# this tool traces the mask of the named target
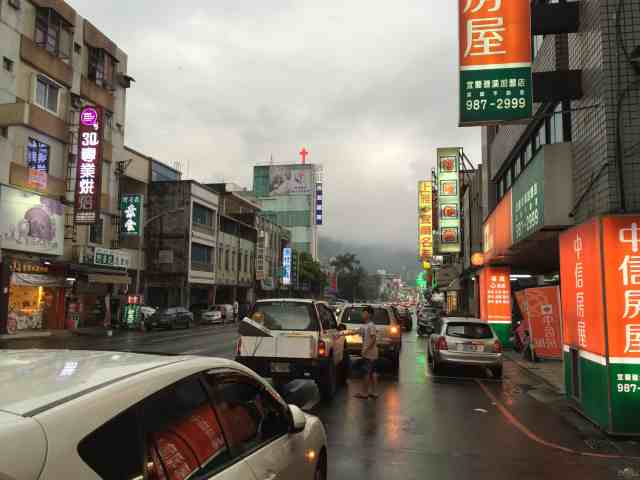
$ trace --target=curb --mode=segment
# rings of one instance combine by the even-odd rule
[[[550,387],[553,391],[561,395],[565,395],[566,393],[565,389],[559,387],[530,369],[525,365],[522,364],[522,362],[515,359],[510,356],[506,356],[507,359],[516,365],[521,369],[525,371],[531,376]]]

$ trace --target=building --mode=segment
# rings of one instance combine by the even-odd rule
[[[516,300],[532,288],[555,287],[561,294],[563,316],[560,328],[559,301],[551,299],[545,302],[544,336],[539,343],[531,326],[538,353],[552,349],[564,362],[568,396],[584,414],[610,433],[639,433],[640,424],[624,397],[624,380],[640,369],[640,342],[631,298],[638,279],[629,278],[630,262],[638,248],[637,239],[640,205],[640,93],[640,4],[636,2],[585,0],[576,3],[534,4],[534,117],[527,123],[483,127],[483,241],[484,267],[479,271],[480,297],[491,302],[480,309],[507,344],[513,311],[525,310],[532,326],[534,311],[530,302],[513,301],[510,292],[515,291]],[[601,286],[587,293],[583,289],[585,284]],[[584,263],[602,257],[602,263]]]
[[[116,164],[124,157],[124,140],[126,92],[132,80],[127,74],[127,55],[106,36],[63,1],[26,0],[16,1],[1,0],[0,5],[0,56],[3,62],[0,74],[0,202],[3,210],[0,214],[3,272],[0,293],[0,331],[73,328],[79,325],[102,325],[109,322],[115,313],[109,299],[125,290],[130,279],[124,274],[126,259],[119,258],[119,265],[108,265],[103,259],[116,260],[112,255],[95,255],[95,248],[111,249],[117,240],[118,193]],[[77,225],[74,221],[74,202],[78,148],[79,112],[85,106],[100,107],[101,119],[96,114],[95,125],[102,124],[101,167],[94,178],[102,177],[101,190],[95,194],[100,200],[99,217],[94,225]]]
[[[216,266],[222,252],[218,237],[218,222],[220,203],[220,196],[213,190],[192,180],[168,181],[152,181],[162,175],[171,175],[173,171],[167,167],[156,164],[154,171],[152,166],[152,180],[149,186],[145,241],[146,258],[145,299],[148,304],[161,307],[178,306],[192,307],[213,304],[216,294]]]
[[[262,209],[264,215],[274,223],[289,229],[291,233],[291,245],[294,250],[311,254],[314,260],[318,260],[318,225],[323,219],[317,220],[318,196],[317,190],[319,185],[322,193],[322,179],[320,167],[312,164],[292,164],[282,165],[254,166],[254,185],[253,192]]]

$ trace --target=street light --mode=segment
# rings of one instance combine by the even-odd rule
[[[143,223],[143,228],[139,236],[138,253],[136,275],[136,291],[137,295],[141,295],[140,288],[141,257],[142,254],[143,240],[143,233],[146,237],[146,229],[148,225],[157,220],[165,216],[170,215],[177,213],[184,212],[186,208],[184,207],[179,208],[167,211],[152,217]]]

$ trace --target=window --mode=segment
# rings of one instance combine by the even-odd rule
[[[324,330],[329,330],[337,328],[337,323],[334,316],[333,312],[324,305],[318,304],[317,306],[320,318],[321,323]]]
[[[546,122],[543,122],[536,132],[534,138],[534,151],[536,151],[540,148],[547,143],[546,126]]]
[[[191,377],[157,393],[145,400],[141,406],[141,431],[145,442],[144,457],[149,479],[208,478],[220,470],[232,460],[218,416],[212,407],[208,395],[197,377]],[[109,449],[97,452],[115,464],[119,463],[110,455],[103,455]],[[122,476],[118,478],[133,478],[133,476]]]
[[[520,175],[521,171],[521,157],[519,156],[515,158],[514,165],[514,179],[515,179]]]
[[[270,301],[268,302],[259,302],[253,308],[249,316],[252,320],[257,321],[262,323],[271,330],[315,331],[319,328],[317,321],[315,310],[312,304],[301,302],[286,302]]]
[[[82,49],[81,45],[75,42],[74,43],[74,53],[79,54],[80,54]]]
[[[241,455],[245,455],[265,445],[278,438],[288,434],[290,426],[289,413],[286,405],[268,392],[265,387],[245,375],[236,372],[205,374],[205,381],[214,389],[216,401],[215,408],[230,449]]]
[[[213,222],[214,212],[210,209],[196,203],[193,204],[192,218],[194,224],[207,227],[213,227]]]
[[[351,324],[363,324],[363,307],[349,307],[343,314],[344,319],[345,317],[344,323]],[[379,325],[390,325],[390,318],[386,309],[382,308],[374,308],[374,313],[373,320],[374,324]]]
[[[510,189],[512,184],[512,180],[511,169],[508,169],[505,175],[505,192],[506,192]]]
[[[207,246],[195,243],[192,243],[191,254],[191,261],[197,263],[204,265],[210,265],[212,262],[212,248]]]
[[[544,36],[542,35],[535,35],[534,34],[532,43],[533,49],[533,57],[534,59],[538,56],[539,52],[542,47],[544,40]]]
[[[242,262],[243,252],[238,252],[237,261],[237,271],[240,272],[242,271]]]
[[[65,21],[54,10],[47,8],[38,8],[36,13],[35,42],[38,46],[43,47],[53,55],[68,58],[70,54],[72,35]]]
[[[101,244],[103,243],[103,224],[104,222],[102,218],[99,218],[96,223],[90,226],[90,243]]]
[[[49,173],[49,159],[50,149],[49,145],[29,137],[27,149],[27,167],[42,172]]]
[[[445,335],[459,338],[472,339],[490,339],[494,337],[490,327],[485,324],[455,323],[449,323],[447,326],[447,331]]]
[[[105,88],[113,86],[114,60],[105,50],[99,48],[89,47],[89,59],[88,78],[93,81],[98,85]]]
[[[14,66],[14,61],[6,57],[3,57],[3,67],[6,71],[11,72],[13,72]]]
[[[248,256],[249,256],[247,252],[245,252],[244,257],[244,270],[243,268],[244,273],[248,273]]]
[[[101,477],[106,480],[117,480],[121,479],[142,478],[143,469],[142,464],[143,454],[136,415],[136,408],[134,407],[117,416],[100,427],[83,439],[78,446],[78,452],[83,461]],[[115,457],[119,461],[112,461]],[[105,456],[106,451],[111,453]]]
[[[180,179],[180,173],[173,169],[156,161],[152,161],[151,165],[152,175],[151,182],[172,181],[176,181]]]
[[[60,88],[52,82],[42,76],[38,76],[36,87],[36,103],[40,106],[56,114],[58,113],[58,103]]]
[[[524,160],[526,166],[529,162],[530,162],[533,157],[532,145],[531,142],[528,142],[524,151]]]
[[[7,139],[8,137],[8,127],[4,126],[5,127],[0,127],[0,137]]]
[[[222,254],[223,250],[222,247],[219,246],[217,250],[217,270],[219,270],[221,266],[222,262]]]

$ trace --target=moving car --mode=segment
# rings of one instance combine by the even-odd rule
[[[261,480],[267,478],[294,480],[326,479],[326,434],[321,421],[293,406],[288,406],[269,385],[248,369],[232,361],[207,357],[142,355],[131,353],[57,350],[20,350],[0,352],[0,376],[3,380],[3,393],[0,397],[0,478],[21,479],[166,479],[189,478],[220,480]]]
[[[373,305],[374,313],[373,321],[376,326],[377,334],[377,343],[380,357],[390,360],[395,370],[399,369],[399,359],[402,346],[402,331],[399,319],[396,316],[392,307],[377,305]],[[344,310],[340,318],[340,323],[347,330],[358,331],[363,325],[363,309],[368,305],[360,304],[347,306]],[[346,349],[349,354],[356,355],[360,355],[362,348],[362,337],[358,334],[348,335],[346,341]]]
[[[498,338],[487,323],[478,319],[466,318],[446,317],[436,321],[436,330],[430,337],[428,343],[428,355],[430,365],[435,373],[439,372],[444,365],[474,365],[488,367],[495,378],[501,378],[503,369],[502,346]]]
[[[403,330],[408,332],[412,331],[413,327],[413,321],[411,313],[408,308],[401,305],[392,307],[394,308],[394,312],[399,320],[402,326]]]
[[[272,336],[241,336],[238,341],[236,351],[236,360],[265,377],[272,378],[276,385],[282,385],[294,379],[310,379],[316,382],[324,398],[330,401],[334,396],[339,382],[346,382],[350,370],[349,356],[345,354],[345,337],[340,334],[335,316],[326,303],[308,299],[268,299],[258,301],[250,311],[248,317],[268,330]]]
[[[217,305],[213,305],[206,310],[201,313],[200,320],[201,323],[206,324],[225,323],[225,318],[223,309]]]
[[[172,307],[159,310],[149,317],[147,323],[148,329],[161,328],[173,329],[179,326],[186,328],[191,328],[194,323],[194,317],[193,313],[183,307]]]

